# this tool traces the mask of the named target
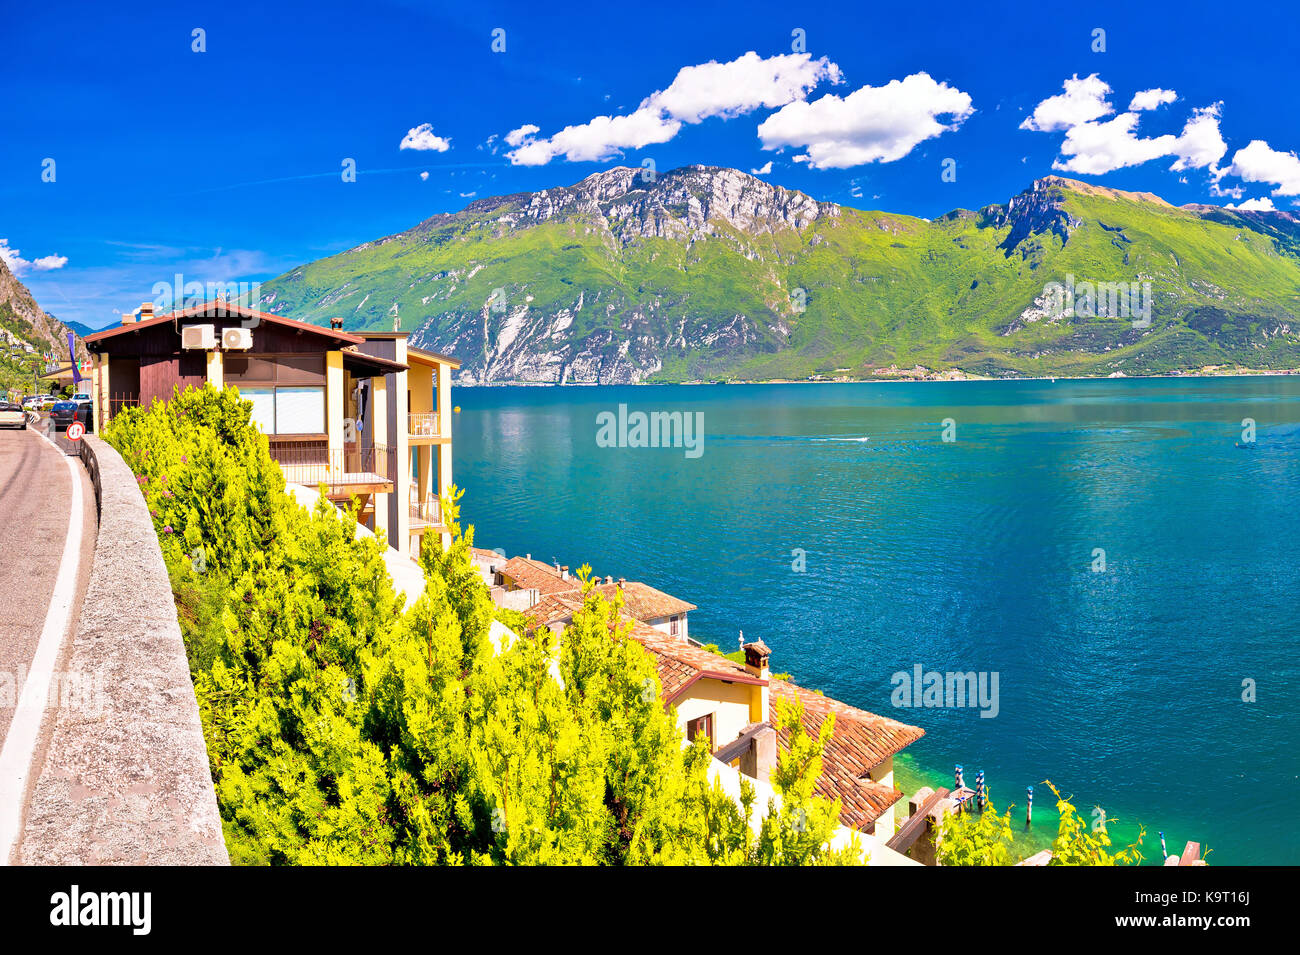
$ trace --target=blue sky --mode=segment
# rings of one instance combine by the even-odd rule
[[[228,3],[145,5],[56,2],[10,6],[6,14],[6,62],[0,74],[0,251],[49,312],[98,327],[148,297],[159,280],[256,281],[463,206],[473,198],[568,184],[613,165],[653,161],[660,171],[693,162],[763,170],[762,178],[833,202],[925,216],[1002,201],[1052,172],[1120,188],[1152,191],[1175,203],[1266,203],[1290,211],[1300,197],[1300,121],[1294,108],[1294,65],[1300,61],[1300,16],[1270,4],[1094,3],[1085,11],[1022,3],[982,4],[565,4],[445,4],[381,1]],[[356,160],[356,182],[342,181],[343,160]],[[496,29],[504,30],[505,52],[491,49]],[[194,52],[194,29],[203,29],[205,52]],[[41,179],[52,158],[54,182]]]

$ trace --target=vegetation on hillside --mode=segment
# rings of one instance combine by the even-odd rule
[[[494,606],[469,557],[473,531],[459,532],[455,494],[443,504],[455,537],[447,550],[431,535],[420,558],[427,579],[423,595],[404,613],[382,561],[382,539],[356,536],[356,519],[322,502],[310,513],[292,500],[245,403],[233,391],[204,388],[116,416],[104,434],[137,474],[173,582],[231,860],[244,864],[686,864],[819,864],[852,862],[860,856],[856,844],[832,851],[827,845],[840,807],[812,794],[824,738],[807,737],[796,709],[780,712],[791,739],[772,781],[782,800],[760,820],[752,786],[738,803],[710,779],[708,750],[700,743],[684,748],[673,714],[662,706],[654,661],[618,622],[617,608],[588,588],[584,607],[559,639],[544,629],[493,645]]]
[[[1249,368],[1300,368],[1300,268],[1294,224],[1284,213],[1243,216],[1176,208],[1152,198],[1045,179],[1029,213],[1025,204],[955,212],[935,220],[842,208],[799,229],[745,230],[718,219],[708,235],[655,233],[659,221],[681,211],[653,207],[653,185],[630,197],[582,204],[542,222],[520,215],[533,196],[478,203],[455,215],[436,217],[406,232],[299,267],[262,287],[270,309],[320,324],[338,314],[353,328],[391,328],[395,314],[417,344],[455,353],[469,373],[508,377],[521,367],[545,375],[626,374],[634,365],[645,381],[800,378],[815,375],[869,377],[892,365],[989,376],[1151,374],[1221,365]],[[1026,317],[1049,283],[1068,283],[1150,283],[1151,327],[1135,327],[1131,317]],[[692,175],[704,190],[709,176],[741,173],[696,168],[664,174],[661,184]],[[628,207],[653,209],[639,219],[622,217]]]

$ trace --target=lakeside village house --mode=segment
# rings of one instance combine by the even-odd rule
[[[385,530],[390,546],[384,560],[410,607],[424,588],[423,574],[415,561],[423,534],[437,533],[450,544],[438,500],[452,482],[451,372],[460,366],[456,359],[408,346],[404,332],[344,332],[338,319],[328,329],[218,300],[157,317],[150,302],[115,326],[84,338],[92,358],[90,381],[95,423],[108,422],[119,409],[171,398],[174,386],[234,386],[254,404],[253,418],[268,438],[271,456],[282,466],[290,492],[309,505],[324,482],[329,500],[344,505],[355,495],[360,501],[359,523],[370,532]],[[864,711],[771,676],[769,648],[759,640],[744,645],[744,665],[709,651],[689,636],[688,614],[697,607],[645,584],[607,577],[596,588],[609,599],[621,590],[632,637],[653,655],[663,690],[663,705],[673,707],[687,740],[706,735],[713,750],[713,777],[737,799],[742,774],[753,781],[761,814],[774,792],[769,777],[789,739],[776,725],[778,699],[803,702],[805,730],[815,737],[828,714],[835,713],[834,735],[826,748],[816,793],[842,802],[837,845],[856,829],[874,864],[916,864],[885,844],[898,831],[893,756],[924,735],[921,729]],[[475,549],[472,557],[497,604],[526,612],[536,624],[561,632],[583,604],[580,583],[567,567]],[[515,637],[499,623],[493,623],[494,639]]]
[[[756,808],[762,812],[772,791],[770,773],[788,742],[788,735],[777,727],[777,700],[802,702],[805,731],[816,737],[827,714],[835,713],[834,733],[824,752],[822,771],[815,788],[818,795],[841,801],[841,830],[836,839],[848,839],[848,829],[858,830],[875,864],[907,864],[912,861],[884,845],[897,831],[895,808],[904,795],[894,787],[893,756],[925,734],[923,730],[845,704],[771,675],[770,650],[761,640],[744,644],[744,665],[705,649],[688,635],[688,614],[697,607],[643,583],[607,577],[594,588],[609,599],[622,590],[624,620],[632,625],[630,633],[654,658],[662,687],[664,705],[675,707],[678,724],[690,741],[703,734],[709,738],[714,758],[714,775],[732,795],[739,796],[739,773],[749,777],[757,792]],[[472,556],[497,604],[526,612],[538,626],[546,625],[559,634],[583,605],[580,581],[565,566],[553,565],[524,556],[507,559],[498,553],[475,548]]]

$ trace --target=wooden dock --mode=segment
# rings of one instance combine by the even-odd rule
[[[940,801],[949,797],[949,790],[941,788],[927,797],[921,806],[898,830],[886,843],[887,847],[904,854],[913,846],[919,837],[927,831],[930,813]]]

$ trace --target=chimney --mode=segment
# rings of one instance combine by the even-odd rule
[[[625,578],[620,577],[617,582],[620,590],[623,589],[626,582]]]
[[[770,714],[768,681],[770,677],[769,663],[771,651],[761,639],[743,645],[745,667],[750,675],[764,681],[763,685],[754,687],[755,692],[751,700],[751,712],[750,717],[752,722],[765,723],[769,721]]]
[[[525,555],[525,559],[527,560],[531,560],[531,554],[529,553]]]
[[[134,324],[136,320],[135,314],[127,312],[129,313],[122,313],[121,324],[126,325]]]
[[[611,575],[607,575],[604,581],[606,585],[612,585],[614,581]]]
[[[764,726],[753,735],[749,749],[741,755],[739,767],[741,772],[760,782],[770,783],[771,774],[777,763],[777,742],[775,729],[770,726]]]
[[[569,568],[567,565],[561,568],[561,576],[563,580],[567,581],[570,579]]]
[[[154,305],[152,301],[142,303],[139,310],[139,321],[143,322],[154,318]]]
[[[336,330],[342,330],[344,322],[343,318],[339,317],[331,317],[329,320],[331,329]]]

